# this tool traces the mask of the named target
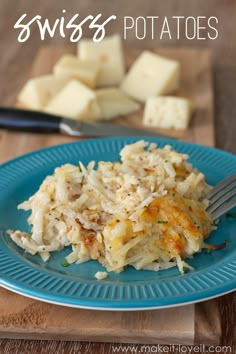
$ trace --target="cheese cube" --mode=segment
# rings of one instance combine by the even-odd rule
[[[179,84],[180,66],[178,62],[173,60],[167,59],[148,51],[144,51],[136,60],[127,74],[124,79],[121,85],[121,89],[126,93],[137,100],[144,101],[149,97],[168,94],[177,89]]]
[[[137,111],[140,107],[140,105],[136,102],[131,99],[126,95],[119,89],[115,88],[108,88],[104,89],[100,89],[96,91],[98,104],[100,107],[101,111],[101,115],[100,119],[107,120],[116,117],[120,115],[124,115]]]
[[[69,79],[63,76],[46,75],[44,76],[36,77],[28,81],[23,88],[19,94],[18,99],[20,103],[22,103],[29,108],[33,109],[38,110],[42,109],[49,101],[56,94],[68,83]]]
[[[91,106],[96,107],[97,111],[99,108],[96,103],[96,96],[94,92],[90,89],[78,81],[72,79],[47,105],[44,110],[50,113],[57,114],[63,116],[74,118],[81,119],[81,120],[88,119],[88,112],[91,108]]]
[[[82,120],[93,121],[100,120],[101,118],[101,108],[99,104],[98,103],[97,99],[96,99],[92,101],[88,108],[84,113],[82,118],[84,119]]]
[[[99,68],[99,64],[95,62],[85,61],[78,59],[78,57],[71,55],[64,55],[55,65],[53,70],[55,75],[63,75],[67,76],[71,79],[76,79],[80,81],[91,88],[94,88],[96,85],[96,81],[98,76]]]
[[[83,39],[79,42],[78,49],[78,55],[81,60],[95,61],[100,64],[101,68],[100,72],[98,75],[98,86],[107,86],[118,85],[122,80],[124,76],[125,70],[123,52],[121,38],[119,35],[112,35],[114,36],[107,37],[100,42],[95,42],[89,39]]]
[[[188,126],[192,111],[192,107],[191,102],[187,99],[175,97],[161,97],[157,97],[149,98],[146,103],[144,111],[143,124],[147,126],[154,127],[167,128],[182,129],[186,129]]]
[[[107,278],[108,277],[108,273],[107,272],[103,272],[99,271],[95,273],[95,278],[98,280],[102,280]]]

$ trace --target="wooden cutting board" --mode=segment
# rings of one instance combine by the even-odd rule
[[[167,309],[129,312],[125,311],[118,312],[77,309],[44,303],[43,302],[21,296],[0,287],[0,338],[62,340],[127,343],[166,344],[185,344],[189,345],[196,344],[215,345],[219,344],[221,331],[217,302],[213,300],[204,302],[196,305],[190,305]]]
[[[60,306],[48,304],[21,296],[0,288],[0,338],[17,338],[102,341],[108,342],[159,343],[180,343],[184,344],[203,343],[211,345],[215,345],[219,343],[221,333],[219,313],[216,299],[198,304],[162,310],[129,312],[105,312],[67,308]],[[178,136],[182,140],[212,146],[214,145],[213,98],[210,52],[206,49],[159,49],[154,51],[167,57],[179,60],[181,64],[182,74],[181,86],[177,95],[190,98],[194,103],[196,110],[188,130],[179,132],[169,131],[162,132]],[[43,147],[76,140],[70,137],[55,135],[48,135],[16,133],[1,131],[0,140],[0,163],[27,152]],[[50,73],[55,62],[65,53],[75,53],[75,48],[69,47],[43,47],[37,55],[33,65],[30,77]],[[142,127],[142,109],[141,111],[127,117],[116,119],[115,122],[134,126]],[[126,63],[128,68],[141,51],[140,49],[125,48]]]
[[[158,132],[178,137],[180,139],[186,141],[209,146],[214,146],[215,142],[214,125],[213,102],[212,71],[211,54],[208,49],[193,49],[181,48],[175,49],[171,48],[153,49],[153,51],[166,57],[175,59],[180,61],[181,67],[181,84],[177,96],[190,98],[194,104],[195,112],[191,120],[189,128],[185,131],[179,131],[154,129]],[[26,134],[22,133],[4,132],[0,131],[0,146],[1,150],[0,159],[0,163],[16,156],[39,148],[77,140],[77,138],[56,135]],[[31,70],[30,77],[51,73],[55,62],[65,53],[76,53],[75,47],[55,47],[49,46],[47,47],[42,47],[37,54]],[[134,126],[143,128],[142,121],[143,109],[123,118],[114,119],[114,123],[121,123],[130,126]],[[141,53],[141,49],[133,48],[125,48],[126,67],[128,69],[136,57]],[[17,101],[16,106],[21,106]]]

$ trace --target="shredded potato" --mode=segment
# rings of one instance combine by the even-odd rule
[[[72,246],[72,251],[67,258],[68,263],[81,263],[92,259],[97,260],[105,267],[108,272],[113,271],[119,272],[123,271],[125,266],[130,265],[138,269],[145,269],[157,271],[175,266],[182,272],[186,265],[184,259],[203,249],[205,239],[213,229],[212,220],[205,210],[207,206],[206,196],[211,187],[206,184],[204,175],[194,168],[187,162],[188,156],[174,151],[168,144],[163,148],[157,148],[156,144],[139,141],[133,144],[125,146],[120,152],[121,162],[106,162],[100,161],[96,170],[94,161],[85,166],[80,161],[78,166],[67,164],[57,168],[52,176],[46,177],[39,189],[32,197],[18,206],[19,209],[32,210],[28,222],[32,227],[31,234],[19,231],[9,231],[10,237],[20,247],[32,254],[38,253],[45,262],[50,258],[50,252],[60,250],[67,246]]]

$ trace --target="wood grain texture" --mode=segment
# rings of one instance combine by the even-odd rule
[[[67,9],[67,18],[71,18],[73,14],[78,13],[83,17],[91,13],[96,14],[100,12],[106,17],[112,13],[117,15],[117,21],[108,27],[107,34],[118,32],[122,33],[123,19],[124,15],[137,16],[149,16],[153,15],[166,16],[180,15],[185,16],[195,16],[200,15],[209,16],[213,15],[219,17],[219,38],[214,41],[200,41],[194,40],[190,41],[183,37],[184,27],[180,28],[180,40],[169,40],[164,39],[161,43],[148,39],[141,41],[135,40],[133,31],[124,44],[142,48],[162,46],[178,46],[207,47],[212,50],[213,58],[213,76],[215,96],[215,113],[216,147],[236,153],[235,133],[236,129],[236,59],[236,44],[235,40],[236,26],[235,16],[236,10],[236,0],[181,0],[177,1],[171,0],[137,0],[133,1],[121,0],[106,1],[108,0],[83,0],[79,1],[73,0],[66,4],[63,0],[38,1],[26,0],[10,0],[6,1],[0,0],[0,48],[1,52],[0,73],[1,80],[0,91],[0,103],[5,106],[14,104],[17,94],[30,73],[32,62],[39,48],[46,44],[67,44],[66,40],[58,37],[53,39],[48,38],[42,43],[35,28],[32,31],[30,40],[26,44],[17,43],[16,32],[13,28],[14,23],[25,12],[31,18],[36,14],[53,19],[60,15],[63,8]],[[13,340],[1,339],[0,344],[0,354],[62,353],[93,354],[107,354],[114,353],[113,347],[114,343],[79,342],[27,340]],[[231,346],[231,353],[236,352],[236,297],[234,292],[216,299],[221,313],[222,335],[219,343],[223,346]],[[16,146],[9,144],[6,153],[8,158],[18,154],[17,150],[20,144]],[[31,141],[29,149],[38,148],[39,137],[35,137],[35,141]],[[11,139],[15,134],[3,137],[0,132],[0,142],[4,139]],[[126,346],[122,346],[126,353],[134,353]],[[136,352],[141,351],[141,345],[135,346]],[[90,36],[91,34],[87,29],[83,35]],[[3,153],[0,149],[0,159],[4,160]],[[171,353],[178,354],[179,350],[171,350]],[[226,348],[222,353],[230,353]],[[45,145],[49,143],[45,137]],[[205,354],[207,350],[199,350]],[[28,149],[27,144],[23,148]]]
[[[165,343],[176,344],[181,343],[190,345],[194,343],[194,306],[190,305],[182,307],[152,311],[138,311],[130,312],[124,311],[118,312],[77,309],[49,304],[17,295],[4,289],[0,288],[0,337],[5,338],[44,339],[51,339],[72,341],[72,340],[131,343],[147,343],[145,344]],[[209,343],[217,344],[218,337],[211,338],[212,332],[208,333],[209,327],[205,332],[209,335],[204,337],[204,341],[210,339]],[[179,322],[179,326],[176,326],[176,322]],[[208,321],[205,316],[204,322]]]
[[[3,288],[0,288],[0,338],[62,340],[71,341],[75,340],[79,341],[114,342],[120,343],[171,344],[187,344],[187,345],[204,343],[208,345],[215,345],[219,344],[221,333],[219,310],[217,301],[205,301],[194,306],[192,305],[168,309],[148,311],[123,312],[97,311],[67,308],[38,301],[18,295]]]

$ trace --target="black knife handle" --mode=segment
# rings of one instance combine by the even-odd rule
[[[27,110],[8,107],[0,107],[0,128],[10,130],[29,132],[38,133],[56,133],[60,132],[60,124],[62,120],[61,117],[38,111]]]

